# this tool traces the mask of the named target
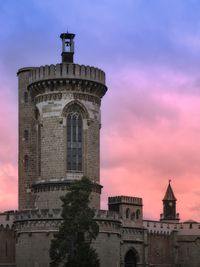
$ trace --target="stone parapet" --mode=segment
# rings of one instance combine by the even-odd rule
[[[110,235],[111,234],[115,234],[119,236],[121,236],[121,221],[119,215],[117,213],[105,210],[97,210],[95,215],[95,219],[99,226],[99,233],[106,233]]]
[[[145,229],[134,228],[130,227],[124,227],[122,230],[122,240],[125,241],[133,241],[134,239],[134,242],[142,242],[143,244],[144,240],[144,233]]]
[[[100,83],[104,85],[105,85],[105,74],[102,70],[93,67],[76,64],[72,64],[60,63],[62,64],[51,65],[47,65],[39,67],[32,68],[30,72],[29,80],[29,84],[42,80],[61,79],[80,79],[92,81]]]
[[[114,197],[109,197],[108,200],[108,204],[125,204],[140,205],[141,207],[142,203],[142,198],[133,197],[125,196],[116,196]]]
[[[14,219],[15,223],[17,222],[33,220],[37,220],[52,219],[61,219],[61,215],[62,209],[31,209],[29,210],[22,210],[15,213],[15,215]]]
[[[119,214],[116,212],[111,211],[107,210],[97,210],[95,214],[95,219],[97,220],[116,221],[121,222],[121,220]]]
[[[149,233],[156,234],[170,234],[174,231],[178,232],[177,233],[177,235],[199,235],[200,231],[200,223],[193,221],[188,221],[179,223],[171,222],[162,222],[156,221],[144,220],[143,223],[144,228],[146,228],[147,229]]]
[[[13,224],[15,211],[6,211],[2,213],[0,213],[0,230],[4,229],[5,228],[13,228]]]
[[[57,231],[60,225],[62,219],[61,216],[61,209],[34,209],[32,210],[25,210],[17,212],[16,211],[14,223],[18,236],[21,233],[30,233],[30,234],[34,232],[46,232]]]

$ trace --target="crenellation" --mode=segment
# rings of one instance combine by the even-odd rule
[[[38,67],[36,67],[31,70],[29,76],[29,84],[31,84],[40,80],[58,79],[62,78],[63,79],[82,79],[97,82],[101,84],[105,85],[105,74],[102,70],[93,67],[76,64],[71,64],[63,63],[61,64],[51,65],[47,65],[36,68]]]
[[[123,196],[117,196],[115,197],[109,197],[109,204],[125,203],[130,204],[142,205],[142,198],[133,197]]]
[[[97,210],[95,214],[95,218],[98,220],[108,220],[121,222],[121,217],[120,219],[119,213],[107,210]]]

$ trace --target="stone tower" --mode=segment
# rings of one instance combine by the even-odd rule
[[[18,73],[19,83],[19,211],[15,214],[16,246],[16,266],[22,267],[49,266],[49,247],[54,234],[58,230],[61,220],[61,202],[60,197],[66,193],[70,184],[85,175],[91,179],[93,186],[90,202],[91,207],[99,210],[101,189],[100,180],[100,139],[101,117],[100,110],[101,100],[107,90],[105,83],[105,73],[100,69],[88,66],[74,64],[74,40],[75,34],[63,32],[60,36],[62,41],[62,63],[54,65],[47,65],[39,67],[30,67],[19,69]]]
[[[161,214],[161,220],[164,221],[179,221],[179,214],[176,213],[176,201],[177,201],[171,186],[171,180],[169,180],[169,182],[165,195],[163,199],[163,214]]]
[[[60,196],[66,193],[68,185],[75,180],[80,178],[84,175],[88,176],[94,183],[93,193],[91,199],[91,206],[99,210],[100,207],[100,197],[101,189],[99,173],[100,159],[99,141],[100,137],[101,117],[100,111],[101,99],[107,91],[105,83],[105,73],[100,69],[88,66],[80,65],[74,63],[74,40],[75,34],[69,33],[63,33],[60,35],[62,42],[62,63],[54,65],[47,65],[39,67],[30,67],[19,69],[18,73],[19,83],[19,210],[34,208],[44,209],[45,208],[60,208]]]

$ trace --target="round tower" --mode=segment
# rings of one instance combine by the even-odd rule
[[[94,184],[93,191],[91,198],[91,206],[97,209],[100,209],[100,196],[101,192],[100,177],[100,138],[101,116],[100,108],[101,104],[101,99],[107,91],[105,83],[105,74],[102,70],[93,67],[75,64],[73,59],[74,55],[74,39],[75,35],[70,33],[61,33],[62,45],[62,63],[54,65],[47,65],[39,67],[23,68],[18,71],[19,83],[19,209],[36,208],[42,209],[51,208],[59,208],[61,204],[60,200],[60,196],[66,193],[69,184],[85,175],[91,179]]]

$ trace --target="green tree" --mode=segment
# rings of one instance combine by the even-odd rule
[[[50,266],[53,267],[61,266],[64,267],[99,267],[99,261],[98,256],[96,252],[91,246],[91,242],[97,237],[99,230],[98,224],[94,221],[94,210],[89,207],[90,195],[92,191],[93,183],[86,177],[82,177],[82,179],[78,181],[72,183],[69,188],[69,192],[63,197],[61,199],[63,203],[62,206],[62,216],[63,220],[59,229],[58,233],[55,234],[55,238],[51,241],[50,254],[51,261]]]

